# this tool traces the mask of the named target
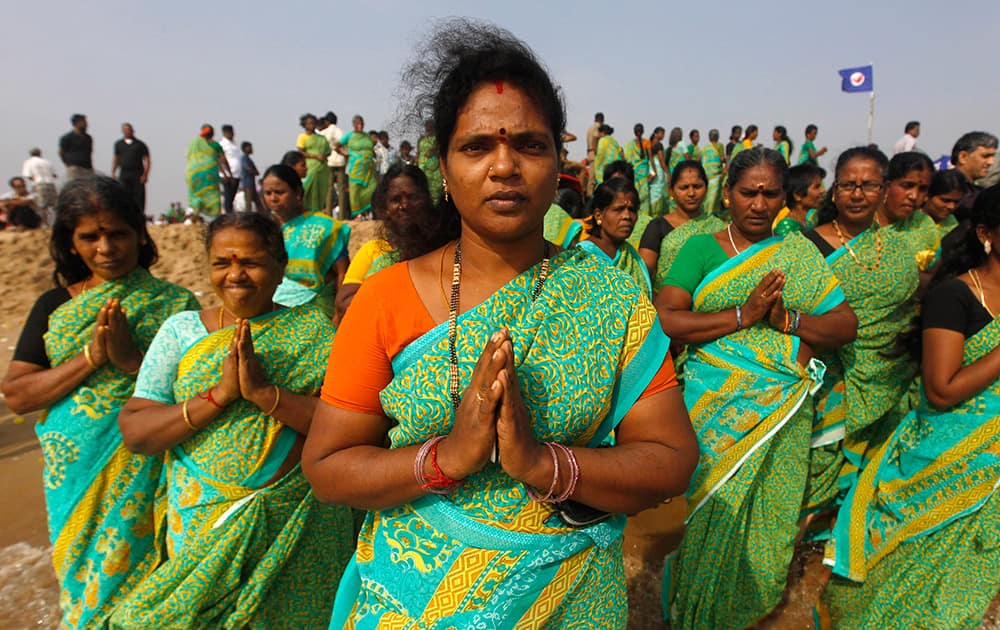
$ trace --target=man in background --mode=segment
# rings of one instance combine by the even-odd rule
[[[911,121],[906,124],[903,136],[894,144],[894,154],[897,154],[916,150],[917,144],[916,140],[920,133],[920,125],[919,121]]]
[[[60,138],[59,145],[60,157],[66,167],[67,173],[67,182],[93,173],[92,158],[92,148],[93,144],[91,136],[87,132],[87,120],[85,116],[77,113],[72,115],[71,120],[72,130]]]
[[[57,195],[56,188],[56,174],[53,166],[50,161],[42,157],[42,151],[36,147],[29,150],[30,157],[22,164],[22,175],[31,185],[36,204],[43,218],[48,224],[52,223],[52,211],[55,205]]]
[[[145,214],[145,188],[151,166],[150,154],[146,143],[134,137],[134,130],[132,125],[127,122],[122,124],[121,129],[123,137],[114,144],[114,155],[111,170],[111,175],[120,182],[133,198],[140,213]]]
[[[604,123],[605,117],[602,112],[596,112],[594,118],[594,123],[586,132],[588,170],[587,197],[592,196],[594,190],[596,186],[595,169],[594,163],[596,159],[597,144],[599,139],[598,133],[600,128]]]
[[[241,173],[240,168],[241,159],[243,154],[240,148],[234,141],[234,127],[229,124],[224,124],[221,129],[223,137],[220,142],[224,155],[229,167],[230,172],[229,176],[222,175],[224,191],[223,206],[224,212],[229,213],[234,212],[233,203],[240,186]]]
[[[333,150],[327,159],[327,165],[330,170],[330,185],[328,191],[326,203],[326,209],[334,217],[348,218],[350,216],[348,183],[345,170],[346,164],[346,159],[339,151]],[[328,111],[318,122],[318,130],[327,140],[331,147],[337,146],[343,134],[342,130],[336,125],[337,117],[334,112]],[[339,208],[338,212],[334,214],[334,207]]]
[[[998,137],[990,133],[981,131],[973,131],[962,135],[956,142],[952,149],[951,160],[954,169],[962,173],[967,182],[966,192],[956,210],[956,216],[961,219],[966,218],[982,188],[975,183],[979,179],[986,177],[996,160],[998,145]]]
[[[34,196],[28,192],[26,180],[22,177],[15,176],[9,180],[10,191],[0,197],[0,229],[11,227],[17,231],[38,228],[42,222],[36,210],[36,204]]]

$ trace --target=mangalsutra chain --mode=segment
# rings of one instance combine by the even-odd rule
[[[878,230],[875,231],[876,247],[876,259],[874,264],[870,267],[861,262],[855,251],[850,246],[845,238],[845,236],[836,219],[832,223],[840,241],[842,246],[846,249],[848,253],[855,262],[857,264],[867,271],[875,271],[879,269],[881,264],[883,249],[883,244]]]

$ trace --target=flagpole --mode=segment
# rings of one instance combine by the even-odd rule
[[[873,89],[870,94],[870,106],[868,120],[868,129],[867,140],[869,145],[872,144],[873,136],[873,130],[875,106],[875,93]]]

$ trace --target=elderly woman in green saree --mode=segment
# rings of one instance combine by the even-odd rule
[[[792,558],[808,469],[812,409],[810,397],[822,381],[824,368],[813,353],[852,341],[857,323],[837,282],[815,247],[799,234],[772,237],[770,225],[784,201],[783,184],[788,169],[781,155],[767,148],[742,151],[731,163],[728,189],[734,221],[722,232],[691,236],[682,248],[656,301],[665,331],[677,342],[687,344],[684,396],[700,443],[700,461],[687,494],[689,513],[681,546],[668,558],[663,587],[664,613],[674,628],[745,628],[758,622],[779,604]]]
[[[440,167],[440,161],[439,150],[434,129],[434,120],[428,119],[425,123],[425,134],[419,139],[417,149],[417,165],[425,174],[433,203],[436,204],[440,201],[443,194],[443,182]]]
[[[633,167],[635,178],[635,185],[639,198],[638,212],[645,214],[651,214],[650,197],[650,186],[651,176],[649,151],[651,146],[648,141],[643,138],[644,126],[638,122],[634,127],[634,138],[627,143],[624,148],[624,157]]]
[[[191,292],[151,276],[147,269],[156,261],[157,251],[146,230],[143,216],[126,190],[110,177],[79,178],[67,184],[59,196],[50,247],[55,263],[55,288],[42,295],[31,310],[2,386],[6,404],[17,414],[46,408],[36,427],[44,460],[44,483],[54,567],[59,583],[63,627],[103,629],[112,610],[156,564],[158,557],[154,532],[154,502],[161,469],[160,458],[134,455],[125,448],[117,424],[118,411],[131,394],[144,354],[161,324],[172,314],[198,306]]]
[[[403,77],[437,79],[435,96],[411,102],[432,102],[450,197],[439,209],[449,219],[416,256],[369,279],[359,290],[334,343],[330,361],[349,361],[354,369],[327,379],[302,459],[318,496],[369,510],[351,568],[339,587],[330,628],[419,627],[565,627],[583,622],[601,627],[625,627],[627,608],[621,546],[624,515],[653,506],[684,487],[695,461],[694,443],[663,335],[648,299],[624,275],[578,249],[561,250],[544,242],[543,217],[555,191],[564,112],[558,92],[530,51],[505,30],[457,19],[432,32],[428,46],[455,45],[441,51],[419,52]],[[424,64],[441,59],[446,71]]]
[[[712,128],[709,132],[709,142],[704,148],[702,153],[701,162],[707,177],[707,191],[703,206],[705,211],[717,216],[722,213],[722,185],[726,162],[724,146],[719,142],[719,131]]]
[[[1000,306],[1000,249],[992,245],[1000,240],[1000,186],[981,192],[972,210],[971,229],[965,243],[945,257],[922,306],[922,394],[919,406],[906,416],[887,442],[875,454],[841,508],[825,558],[835,575],[824,593],[820,613],[825,627],[875,628],[892,627],[978,628],[1000,585],[1000,399],[1000,322],[994,314]]]
[[[913,298],[919,282],[915,260],[902,237],[878,225],[875,217],[885,195],[886,157],[876,149],[860,147],[843,152],[837,162],[829,205],[824,208],[821,226],[805,234],[825,257],[843,289],[859,321],[856,341],[820,357],[828,367],[824,383],[816,398],[816,415],[812,440],[813,450],[806,510],[812,512],[835,506],[857,481],[858,471],[865,465],[868,450],[886,438],[895,423],[913,406],[909,391],[918,370],[908,355],[897,348],[899,337],[912,327],[916,312]]]
[[[297,138],[296,147],[303,155],[306,161],[307,173],[304,184],[303,206],[308,212],[322,212],[326,210],[325,206],[330,184],[330,172],[326,162],[332,150],[325,136],[316,132],[317,120],[316,116],[312,114],[306,114],[300,119],[300,124],[304,130]]]
[[[352,120],[352,131],[345,133],[337,144],[334,149],[348,158],[346,169],[349,182],[349,193],[351,208],[351,218],[356,218],[371,212],[371,199],[377,184],[374,155],[374,143],[369,134],[364,131],[364,119],[359,115],[355,115]]]
[[[287,258],[281,232],[275,221],[256,212],[221,216],[208,227],[206,239],[212,284],[221,306],[178,313],[164,323],[146,354],[134,394],[119,414],[119,422],[126,445],[135,452],[164,456],[164,499],[157,530],[166,537],[162,561],[114,611],[111,628],[277,628],[316,628],[325,623],[333,600],[326,586],[338,580],[353,550],[353,520],[349,508],[318,503],[298,466],[334,332],[330,319],[315,303],[284,309],[272,301]]]
[[[221,145],[213,140],[214,128],[207,124],[202,126],[199,135],[188,145],[186,177],[188,189],[188,206],[204,217],[218,216],[221,210],[220,181],[220,170],[227,177],[231,177],[228,162],[225,158]]]
[[[935,169],[929,157],[922,152],[905,152],[894,155],[888,164],[885,200],[876,217],[881,225],[898,234],[910,247],[921,272],[929,272],[939,249],[941,238],[936,224],[933,219],[921,210],[924,205]]]
[[[610,164],[617,161],[624,160],[624,153],[618,141],[612,135],[615,131],[610,125],[602,124],[598,130],[598,139],[595,160],[595,185],[600,185],[605,179],[604,169]]]
[[[592,202],[592,210],[587,237],[579,242],[578,247],[594,255],[604,263],[619,268],[631,277],[648,298],[652,298],[652,285],[649,273],[645,263],[636,250],[628,241],[634,230],[638,213],[638,195],[632,183],[624,178],[612,178],[602,184],[595,190]]]
[[[261,195],[263,203],[281,223],[288,260],[281,283],[275,292],[274,301],[284,306],[295,306],[314,300],[331,317],[334,313],[335,296],[346,274],[348,266],[348,249],[351,230],[350,226],[324,213],[309,211],[304,208],[305,195],[302,183],[293,168],[280,164],[269,166],[261,180]]]

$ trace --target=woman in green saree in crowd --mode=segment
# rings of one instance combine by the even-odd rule
[[[1000,241],[1000,187],[995,186],[980,193],[971,213],[972,228],[963,246],[947,254],[924,301],[922,311],[922,395],[920,405],[906,417],[862,473],[861,481],[847,497],[837,520],[832,543],[827,545],[826,562],[835,573],[824,594],[821,611],[828,627],[871,628],[898,627],[977,628],[1000,587],[1000,397],[1000,324],[994,315],[1000,307],[1000,248],[993,244]]]
[[[669,180],[669,174],[666,164],[663,142],[665,135],[665,128],[657,126],[650,137],[650,166],[654,176],[650,183],[650,215],[654,217],[662,216],[666,212],[668,195],[664,192]]]
[[[620,269],[631,277],[647,297],[651,299],[652,285],[646,265],[636,250],[628,241],[635,227],[638,214],[638,195],[633,185],[625,178],[612,178],[597,187],[592,200],[592,213],[587,237],[579,242],[578,247],[598,257],[602,262]]]
[[[439,150],[434,129],[434,120],[428,119],[425,123],[425,134],[418,141],[417,165],[425,173],[433,204],[437,204],[441,199],[443,191],[443,184],[440,166]]]
[[[722,211],[722,186],[726,163],[724,147],[719,141],[719,131],[712,128],[709,132],[709,143],[703,148],[701,162],[707,177],[707,191],[703,206],[704,211],[720,217]]]
[[[188,189],[188,206],[196,211],[200,216],[210,218],[219,215],[221,209],[220,182],[219,171],[231,178],[228,162],[225,158],[221,145],[213,140],[214,128],[207,124],[202,126],[199,135],[188,145],[186,177]]]
[[[717,232],[725,227],[724,222],[703,210],[707,187],[707,177],[699,162],[685,160],[676,165],[670,177],[670,195],[675,207],[669,214],[654,220],[646,229],[639,251],[653,279],[653,291],[658,292],[661,288],[678,252],[689,237],[696,234],[707,234]]]
[[[206,236],[211,281],[222,306],[176,314],[164,323],[146,354],[133,396],[118,415],[125,444],[135,452],[164,456],[164,517],[157,530],[166,537],[162,563],[133,590],[112,615],[111,628],[321,628],[333,603],[328,585],[338,580],[353,550],[353,521],[349,507],[322,505],[314,497],[298,465],[335,330],[330,319],[314,302],[283,309],[271,299],[287,260],[280,228],[271,218],[259,213],[226,214],[209,225]]]
[[[327,160],[332,150],[325,136],[316,132],[317,120],[316,116],[312,114],[306,114],[300,118],[300,124],[304,130],[297,138],[296,147],[306,159],[307,175],[304,187],[303,205],[308,212],[322,212],[326,210],[325,205],[330,183],[330,171],[327,165]]]
[[[799,165],[808,163],[813,165],[818,166],[818,159],[827,153],[827,146],[817,149],[815,142],[818,132],[818,127],[814,124],[808,124],[805,129],[805,140],[800,148],[800,156],[797,163]]]
[[[644,132],[644,126],[638,122],[634,127],[634,138],[627,143],[624,148],[624,159],[632,165],[635,178],[635,186],[639,200],[637,211],[647,215],[651,215],[650,198],[650,187],[651,175],[649,155],[650,144],[643,138]]]
[[[566,249],[573,246],[580,240],[584,227],[581,221],[574,219],[572,211],[578,213],[582,210],[583,200],[577,189],[580,188],[579,183],[575,186],[563,186],[563,176],[561,176],[560,185],[553,202],[546,213],[544,221],[544,235],[546,240]]]
[[[935,223],[938,231],[939,243],[931,267],[937,264],[941,255],[940,241],[958,226],[958,221],[954,214],[960,202],[966,191],[966,181],[963,174],[955,169],[950,169],[943,171],[936,171],[932,178],[923,210]]]
[[[785,158],[786,164],[790,164],[794,146],[785,127],[777,124],[774,128],[772,136],[775,143],[775,149]]]
[[[883,227],[900,235],[909,245],[921,272],[928,272],[937,254],[941,239],[935,221],[921,210],[927,198],[930,185],[935,169],[929,157],[920,152],[906,152],[897,154],[889,161],[885,200],[875,217]]]
[[[857,322],[837,282],[815,247],[800,235],[771,236],[771,222],[783,204],[786,164],[779,153],[761,148],[743,151],[731,162],[728,188],[734,222],[718,233],[692,236],[683,246],[656,301],[665,332],[676,342],[687,344],[684,397],[700,443],[700,461],[688,493],[689,516],[681,545],[667,561],[663,585],[664,611],[673,628],[736,629],[753,625],[779,605],[791,561],[807,476],[812,412],[810,397],[822,380],[823,366],[812,354],[852,341]]]
[[[352,119],[352,131],[345,133],[334,149],[348,158],[346,167],[349,183],[349,190],[351,209],[351,218],[357,218],[368,214],[371,209],[371,198],[377,184],[374,155],[374,143],[368,133],[364,131],[364,118],[356,114]]]
[[[564,114],[558,91],[528,49],[505,31],[463,19],[447,22],[429,37],[430,52],[420,51],[403,76],[427,86],[422,77],[439,78],[434,96],[412,98],[411,103],[432,102],[449,198],[437,209],[449,220],[413,257],[369,279],[359,290],[334,343],[330,361],[348,361],[353,370],[328,377],[303,456],[305,469],[320,498],[369,510],[351,568],[339,587],[330,628],[421,627],[562,627],[583,623],[599,627],[624,628],[627,609],[621,546],[624,515],[652,507],[683,488],[695,462],[694,443],[663,336],[649,302],[630,280],[580,249],[560,250],[543,239],[543,218],[555,191]],[[561,518],[555,501],[572,498]],[[445,70],[428,65],[438,59]]]
[[[44,462],[44,486],[55,573],[59,581],[64,628],[104,628],[113,609],[155,565],[159,556],[154,537],[154,500],[161,470],[160,458],[134,455],[125,448],[117,424],[118,411],[131,394],[143,355],[163,321],[175,313],[198,306],[192,293],[149,275],[148,268],[156,261],[157,251],[146,230],[144,218],[127,191],[114,179],[100,176],[76,179],[66,185],[59,196],[50,247],[55,263],[56,288],[42,294],[29,315],[2,386],[6,404],[16,413],[48,409],[36,426]]]
[[[915,261],[902,237],[878,225],[875,216],[885,197],[886,157],[876,149],[860,147],[847,150],[838,157],[830,200],[822,212],[821,225],[806,235],[826,258],[858,319],[857,340],[820,357],[828,367],[824,383],[816,398],[816,414],[812,442],[813,450],[806,510],[811,513],[836,505],[846,491],[856,483],[858,471],[864,466],[870,446],[877,446],[912,405],[908,392],[916,375],[916,364],[898,346],[898,338],[912,327],[916,311],[913,297],[919,283]]]
[[[729,157],[730,164],[732,161],[740,152],[754,148],[759,132],[757,125],[751,124],[746,127],[743,139],[734,146]]]
[[[802,164],[790,168],[785,190],[787,205],[779,213],[775,219],[773,229],[776,234],[786,234],[792,231],[805,232],[814,228],[818,223],[818,209],[825,193],[823,182],[826,175],[825,170],[812,164]]]
[[[275,302],[284,306],[295,306],[314,300],[331,318],[334,313],[335,296],[346,274],[348,266],[348,250],[351,227],[325,213],[309,211],[303,207],[305,195],[301,181],[294,170],[280,163],[268,168],[261,179],[261,201],[280,222],[288,259],[282,280],[274,295]]]
[[[595,185],[600,185],[605,179],[604,169],[611,163],[624,159],[623,151],[617,140],[612,136],[614,129],[610,126],[605,124],[601,124],[598,130],[598,139],[595,160]]]
[[[396,263],[401,259],[401,251],[405,254],[409,249],[412,240],[419,240],[435,228],[439,220],[434,211],[426,178],[422,170],[413,165],[402,163],[394,163],[381,180],[373,196],[373,209],[377,220],[381,221],[379,237],[363,244],[351,261],[336,296],[337,311],[341,318],[346,312],[359,288],[366,279]],[[397,247],[393,246],[390,241],[396,242]],[[402,250],[396,248],[402,244]]]

